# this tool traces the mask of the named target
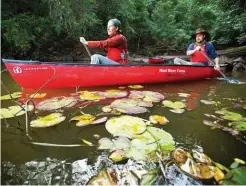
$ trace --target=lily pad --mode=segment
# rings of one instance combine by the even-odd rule
[[[163,116],[157,115],[152,115],[149,117],[149,121],[154,124],[162,124],[162,125],[167,123],[170,121],[168,120],[167,119],[167,118]]]
[[[121,136],[120,136],[117,138],[112,140],[114,144],[114,149],[123,149],[125,150],[130,148],[130,141],[127,137]]]
[[[146,161],[150,159],[151,158],[147,156],[153,151],[156,151],[158,146],[157,145],[157,144],[153,142],[149,144],[147,140],[135,139],[134,138],[131,142],[131,148],[127,151],[126,156],[129,158],[133,159],[137,161],[144,160],[142,161]]]
[[[174,113],[181,114],[185,112],[185,109],[170,109],[170,111]]]
[[[111,108],[115,109],[120,112],[128,114],[137,114],[144,113],[148,111],[145,107],[151,107],[154,105],[150,102],[146,102],[141,100],[130,99],[124,98],[123,99],[119,99],[112,102],[110,106],[111,106]]]
[[[38,110],[42,110],[47,111],[54,110],[62,108],[68,108],[74,106],[76,103],[77,105],[77,100],[73,97],[57,97],[48,99],[45,100],[40,102],[36,107]]]
[[[227,120],[234,121],[238,121],[243,119],[242,115],[237,113],[227,111],[229,112],[225,113],[227,114],[222,117],[223,118]]]
[[[83,91],[79,91],[80,95],[80,99],[83,100],[91,101],[95,101],[103,99],[105,99],[105,97],[101,96],[96,92]]]
[[[221,109],[223,110],[219,110],[215,111],[215,113],[221,115],[225,115],[228,111],[225,109]]]
[[[148,127],[146,133],[151,133],[152,137],[154,136],[155,139],[158,143],[161,148],[163,154],[165,151],[169,151],[174,150],[174,147],[175,143],[171,134],[162,129],[161,129],[154,127]]]
[[[164,106],[169,108],[176,109],[182,109],[186,107],[186,105],[182,102],[178,101],[174,102],[167,100],[165,100],[162,102]]]
[[[239,167],[231,170],[231,171],[227,173],[223,181],[223,185],[245,185],[246,183],[246,168],[244,165],[243,167]]]
[[[41,128],[53,126],[58,124],[65,120],[66,117],[64,116],[60,113],[53,113],[51,114],[50,114],[44,117],[42,117],[36,120],[31,121],[30,126],[32,127]]]
[[[102,117],[102,118],[95,120],[90,124],[98,124],[106,122],[108,118],[106,117]]]
[[[108,138],[102,138],[98,141],[99,145],[99,149],[118,150],[120,149],[125,150],[130,148],[130,140],[127,138],[123,136],[120,136],[115,139],[111,140]]]
[[[185,97],[185,98],[190,96],[190,94],[186,93],[178,93],[178,96],[181,97]]]
[[[147,111],[149,110],[144,107],[135,106],[135,107],[122,106],[118,106],[120,107],[115,108],[115,110],[121,113],[130,114],[139,114],[149,112]]]
[[[219,124],[214,122],[215,121],[203,120],[203,123],[206,125],[216,128],[223,128],[223,126]]]
[[[123,106],[125,107],[129,106],[128,107],[140,106],[141,107],[151,107],[154,105],[150,102],[148,102],[140,100],[125,98],[121,99],[118,99],[114,101],[111,103],[111,107],[115,108]]]
[[[237,130],[242,131],[246,131],[246,122],[239,122],[235,127]]]
[[[243,119],[242,115],[237,113],[228,111],[224,109],[217,111],[214,113],[222,115],[221,117],[224,119],[232,121],[238,121],[243,120]]]
[[[0,111],[0,117],[1,119],[6,118],[11,118],[17,116],[19,116],[25,114],[26,107],[23,105],[22,107],[24,108],[19,107],[21,106],[15,105],[17,106],[11,106],[7,108],[1,108]],[[32,105],[28,105],[28,111],[32,111],[34,108],[34,106]]]
[[[201,100],[199,101],[207,105],[212,105],[216,103],[215,101],[207,100]]]
[[[114,90],[115,89],[111,90],[108,90],[104,92],[97,92],[98,95],[103,97],[106,98],[119,98],[127,96],[127,92],[126,91],[116,90],[118,89]]]
[[[21,92],[15,92],[9,95],[8,93],[7,95],[4,95],[0,97],[0,100],[8,100],[11,99],[11,96],[12,96],[13,99],[21,97],[22,94]],[[10,96],[10,95],[12,95]]]
[[[115,118],[112,118],[107,121],[105,126],[108,132],[115,136],[125,136],[131,138],[136,134],[140,134],[144,132],[146,129],[146,123],[140,118],[126,115],[124,116],[119,117]]]
[[[97,148],[102,150],[105,149],[109,149],[110,150],[114,148],[115,146],[111,139],[104,137],[105,138],[102,138],[98,141],[99,147]]]
[[[143,101],[150,102],[158,102],[164,99],[164,95],[158,92],[148,91],[129,91],[131,92],[129,96],[130,98],[137,99],[142,99]]]
[[[156,162],[158,161],[158,157],[157,157],[155,152],[157,151],[161,151],[162,157],[165,158],[169,153],[171,151],[174,149],[174,145],[175,143],[171,135],[163,130],[155,127],[147,127],[147,129],[143,134],[139,135],[135,135],[134,139],[131,142],[131,147],[127,153],[127,157],[131,158],[135,160],[144,160],[144,161],[148,160],[152,160]]]
[[[231,167],[233,169],[237,168],[239,165],[239,163],[235,161],[231,164],[230,168]]]

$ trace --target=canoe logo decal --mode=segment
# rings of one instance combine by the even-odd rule
[[[22,72],[22,71],[21,67],[17,66],[16,65],[13,69],[13,72],[17,74],[23,73]]]
[[[159,69],[159,72],[166,73],[179,73],[183,74],[186,73],[186,70],[180,69]]]

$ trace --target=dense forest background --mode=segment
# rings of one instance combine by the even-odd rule
[[[172,52],[179,51],[184,52],[191,39],[190,35],[199,27],[203,27],[209,31],[211,35],[211,39],[217,48],[235,46],[245,45],[246,41],[246,0],[2,0],[2,17],[1,24],[2,56],[11,56],[14,58],[20,58],[39,59],[42,57],[51,55],[65,55],[71,53],[74,47],[79,46],[79,37],[83,36],[88,40],[101,40],[107,38],[106,26],[109,19],[114,18],[121,20],[123,33],[125,34],[128,40],[130,53],[136,53],[144,55],[165,54]]]

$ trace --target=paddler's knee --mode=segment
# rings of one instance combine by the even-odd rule
[[[91,64],[100,64],[100,56],[102,55],[96,54],[95,54],[91,56]]]

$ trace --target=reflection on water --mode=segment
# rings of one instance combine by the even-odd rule
[[[159,126],[174,137],[177,147],[182,146],[187,148],[194,147],[202,148],[205,153],[215,161],[228,166],[232,163],[234,158],[239,158],[246,161],[246,151],[244,139],[235,137],[228,132],[218,129],[211,129],[211,127],[203,124],[203,120],[208,118],[203,114],[213,114],[217,110],[225,107],[232,111],[239,113],[246,117],[245,111],[243,107],[246,103],[246,85],[241,85],[229,84],[223,81],[213,80],[205,80],[196,82],[160,85],[146,85],[143,90],[155,91],[164,94],[166,100],[179,101],[184,101],[187,105],[187,111],[180,115],[171,112],[160,103],[154,103],[154,107],[150,108],[148,113],[136,115],[147,120],[150,115],[163,115],[170,121],[167,125]],[[107,153],[99,151],[93,146],[84,146],[67,148],[38,146],[31,144],[29,139],[25,136],[25,115],[1,121],[2,137],[1,136],[2,146],[2,184],[57,184],[61,185],[68,184],[86,184],[88,180],[104,167],[113,167],[118,171],[125,171],[146,168],[154,168],[159,165],[149,163],[147,166],[130,160],[125,164],[116,165],[106,158]],[[111,137],[105,128],[104,124],[79,128],[68,121],[78,113],[79,107],[74,107],[65,110],[63,113],[66,117],[65,121],[54,127],[37,129],[33,128],[29,131],[32,141],[44,143],[61,144],[81,144],[81,138],[85,139],[96,144],[97,140],[92,136],[95,134],[105,137]],[[169,184],[201,184],[201,182],[190,178],[178,172],[174,164],[168,168],[169,179]],[[24,94],[19,100],[25,102],[27,97],[36,91],[31,89],[21,89],[11,78],[7,73],[3,73],[2,78],[5,85],[9,88],[11,92],[20,91]],[[35,99],[34,102],[36,104],[45,99],[58,96],[72,96],[76,91],[75,87],[67,89],[43,89],[40,91],[48,94],[44,99]],[[101,114],[101,108],[111,103],[113,99],[109,99],[98,102],[94,102],[81,110],[85,113],[94,114]],[[119,87],[98,87],[96,88],[84,88],[79,90],[97,91],[99,90],[116,89]],[[201,99],[220,102],[218,106],[212,105],[205,105],[200,102]],[[4,108],[13,105],[12,101],[1,101],[1,107]],[[189,93],[190,97],[179,97],[176,93]],[[236,76],[242,80],[246,79],[245,74]],[[35,113],[30,118],[36,118],[40,113]],[[2,95],[7,93],[2,88]],[[130,89],[126,88],[125,90],[129,92]],[[163,180],[158,183],[165,183]]]

